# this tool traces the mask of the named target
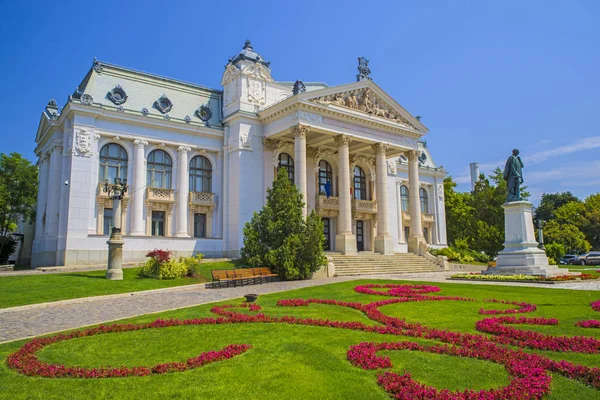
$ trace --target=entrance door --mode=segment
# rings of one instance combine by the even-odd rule
[[[330,238],[330,219],[328,218],[322,218],[323,223],[324,227],[324,231],[325,241],[323,246],[323,250],[328,251],[332,250],[331,249]]]
[[[360,251],[364,251],[364,222],[361,220],[357,220],[356,223],[356,230],[357,246],[357,250]]]

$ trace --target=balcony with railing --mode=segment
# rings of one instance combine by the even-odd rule
[[[172,203],[175,201],[174,194],[174,189],[155,188],[147,187],[147,201],[158,202],[168,203]]]
[[[352,212],[358,213],[377,214],[377,201],[366,200],[352,199]]]
[[[215,206],[215,194],[207,192],[189,192],[189,203],[192,205],[204,206],[213,207]]]
[[[317,195],[316,209],[320,211],[339,211],[339,197],[334,197],[332,196],[328,197],[324,195]]]

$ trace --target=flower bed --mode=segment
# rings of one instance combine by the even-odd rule
[[[565,361],[556,361],[542,355],[528,353],[516,347],[559,352],[600,353],[600,340],[590,337],[552,336],[525,329],[516,329],[510,325],[557,325],[559,321],[552,318],[535,318],[504,316],[481,319],[476,324],[477,334],[458,332],[433,328],[384,314],[379,308],[392,304],[429,301],[476,301],[469,298],[452,296],[424,295],[441,291],[438,287],[422,285],[362,285],[355,288],[357,293],[390,297],[370,303],[348,302],[330,299],[284,299],[277,302],[278,307],[308,307],[313,303],[349,308],[362,312],[365,316],[380,325],[367,325],[361,322],[347,322],[316,318],[300,318],[293,316],[274,317],[261,313],[251,314],[239,312],[236,308],[246,309],[251,313],[259,312],[263,309],[255,303],[230,304],[214,306],[211,310],[218,318],[209,318],[157,320],[147,324],[117,324],[92,328],[30,341],[8,357],[8,366],[25,375],[52,378],[104,378],[138,376],[179,372],[218,361],[225,361],[252,349],[252,344],[232,344],[218,351],[206,352],[184,362],[171,362],[153,366],[84,368],[45,363],[37,359],[37,352],[46,346],[63,341],[101,334],[178,326],[259,323],[302,325],[352,330],[405,337],[435,340],[442,344],[424,345],[408,341],[377,343],[362,343],[350,347],[346,355],[351,364],[367,370],[384,369],[393,367],[390,357],[378,356],[377,352],[387,350],[427,352],[452,356],[474,358],[503,364],[511,377],[506,387],[476,391],[468,389],[462,392],[442,390],[416,382],[409,373],[399,374],[388,371],[377,376],[378,383],[390,395],[399,399],[427,398],[436,399],[538,399],[550,392],[551,372],[556,372],[570,379],[574,379],[600,390],[600,368],[594,368]],[[518,308],[503,310],[478,310],[482,314],[510,314],[535,312],[537,307],[533,304],[509,300],[487,299],[488,303],[509,304]],[[590,303],[595,310],[600,309],[600,301]]]
[[[450,277],[450,279],[470,280],[497,281],[515,281],[517,282],[521,281],[542,282],[555,282],[579,280],[586,280],[597,279],[597,277],[589,274],[571,275],[564,275],[552,277],[548,277],[532,275],[516,274],[518,275],[499,275],[475,273],[469,273],[467,274],[455,274]]]

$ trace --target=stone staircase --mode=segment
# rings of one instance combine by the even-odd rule
[[[335,267],[336,276],[372,275],[370,274],[393,274],[423,272],[435,272],[444,270],[442,267],[430,261],[424,257],[411,253],[397,253],[393,255],[385,256],[381,254],[372,252],[360,252],[355,256],[342,255],[342,253],[328,252],[327,255],[332,257]]]

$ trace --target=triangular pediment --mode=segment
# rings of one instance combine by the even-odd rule
[[[371,81],[366,81],[337,87],[332,87],[310,93],[306,93],[308,101],[332,107],[338,107],[342,109],[349,109],[401,124],[415,131],[425,133],[428,129],[422,125],[419,120],[411,115],[380,88]]]

